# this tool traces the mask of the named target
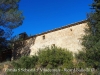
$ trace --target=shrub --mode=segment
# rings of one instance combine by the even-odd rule
[[[43,49],[40,49],[37,55],[37,56],[30,57],[28,56],[21,57],[19,60],[15,61],[12,63],[15,68],[22,68],[31,69],[33,68],[38,69],[36,68],[44,69],[42,68],[47,69],[59,69],[61,70],[65,68],[72,69],[74,67],[73,64],[73,56],[72,52],[68,51],[68,50],[56,47],[53,47],[49,48],[47,47]],[[9,72],[8,71],[8,75],[63,75],[61,74],[65,75],[69,75],[70,73],[71,72],[66,72],[62,71],[58,72],[52,72],[54,71],[50,72],[44,72],[39,70],[37,73],[37,71],[35,72],[11,72],[13,73]]]
[[[12,62],[12,63],[15,68],[26,68],[26,69],[35,67],[37,60],[38,62],[38,57],[36,56],[28,57],[30,56],[23,56],[25,57],[21,57],[20,59],[15,62],[16,61]]]
[[[47,48],[41,49],[40,50],[38,53],[38,58],[39,58],[38,62],[41,67],[55,68],[62,67],[71,68],[73,65],[72,60],[73,62],[73,57],[72,52],[68,51],[68,50],[56,47],[50,47],[52,48],[45,47]]]

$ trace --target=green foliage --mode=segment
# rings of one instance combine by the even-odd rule
[[[86,63],[85,62],[86,58],[86,54],[85,51],[79,51],[79,53],[75,54],[75,59],[76,57],[77,62],[75,66],[77,68],[82,68],[86,69],[87,67]]]
[[[21,0],[0,0],[0,49],[1,51],[3,47],[4,49],[6,45],[7,48],[8,43],[7,39],[11,37],[12,33],[12,30],[20,26],[21,25],[22,25],[24,17],[23,16],[21,11],[19,11],[18,7],[19,9],[19,1]]]
[[[12,37],[11,37],[10,41],[12,44],[16,42],[24,41],[25,39],[29,37],[26,32],[22,33],[21,33]]]
[[[73,61],[73,56],[71,52],[70,52],[65,49],[55,47],[51,47],[51,48],[46,47],[46,48],[40,50],[38,54],[39,59],[38,62],[39,63],[41,67],[55,68],[62,67],[71,68],[73,66],[72,59]]]
[[[65,49],[60,48],[56,47],[53,47],[49,48],[47,47],[43,49],[39,49],[41,50],[39,51],[37,56],[34,56],[30,57],[26,56],[22,57],[16,61],[13,61],[12,63],[14,68],[17,69],[35,69],[35,71],[31,71],[31,73],[29,70],[29,72],[21,70],[22,71],[10,72],[8,70],[7,75],[80,75],[80,72],[76,72],[68,71],[66,70],[70,69],[68,70],[76,68],[79,69],[86,69],[87,67],[85,62],[84,61],[85,57],[86,58],[84,54],[86,53],[84,51],[80,51],[78,56],[78,54],[76,54],[77,63],[74,64],[73,61],[73,57],[72,52],[68,51]],[[83,72],[84,75],[93,75],[97,73],[98,72]],[[43,70],[44,69],[46,70],[50,69],[51,71],[52,72],[46,71],[48,72],[44,71]],[[57,71],[52,71],[55,69]],[[66,71],[64,69],[65,67]]]
[[[46,72],[42,71],[38,70],[40,71],[28,72],[24,72],[20,71],[14,72],[9,72],[6,74],[11,75],[63,75],[61,74],[65,75],[69,75],[71,73],[69,72],[65,72],[63,71],[65,67],[67,69],[72,69],[74,66],[72,60],[73,62],[73,57],[72,52],[69,51],[65,49],[54,47],[49,48],[47,47],[43,49],[39,49],[41,50],[39,51],[37,56],[27,57],[29,56],[22,57],[16,61],[13,61],[12,63],[14,67],[14,68],[19,69],[17,68],[35,69],[33,68],[38,69],[43,69],[41,70],[46,69],[53,69],[51,70],[55,69],[58,70],[56,69],[60,69],[60,71],[56,71],[52,72],[54,71],[48,72],[50,71]]]
[[[13,66],[16,68],[26,68],[26,69],[35,67],[36,64],[38,60],[38,57],[37,56],[27,57],[29,56],[26,56],[22,57],[18,60],[16,62],[12,62]]]
[[[12,29],[19,27],[21,24],[22,26],[23,20],[24,19],[21,11],[20,12],[18,8],[19,4],[18,6],[20,0],[0,0],[0,28],[4,30],[5,34],[1,36],[5,36],[6,38],[10,37]]]
[[[19,67],[22,68],[31,68],[37,66],[35,65],[40,65],[43,69],[43,67],[46,68],[59,68],[60,67],[65,68],[63,67],[68,68],[72,68],[73,67],[73,63],[72,60],[73,62],[73,57],[72,52],[70,52],[65,49],[54,47],[55,48],[51,47],[53,48],[49,48],[45,47],[47,48],[42,49],[38,52],[38,56],[34,56],[30,57],[26,56],[22,57],[15,62],[12,63],[14,67],[19,68]]]
[[[0,52],[6,48],[7,47],[6,44],[7,46],[7,41],[5,37],[1,37],[4,35],[4,30],[0,28]]]
[[[84,49],[85,53],[84,51],[82,55],[82,53],[79,53],[79,57],[78,55],[79,60],[84,61],[86,63],[87,67],[91,67],[96,69],[99,68],[100,70],[100,59],[99,61],[100,55],[100,0],[94,0],[94,1],[91,6],[92,8],[92,13],[91,11],[88,15],[88,27],[90,27],[86,29],[86,34],[83,38],[83,40],[82,44],[85,48]],[[83,55],[84,55],[84,57],[80,56]]]

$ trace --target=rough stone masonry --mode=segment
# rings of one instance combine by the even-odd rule
[[[68,50],[74,52],[72,53],[76,53],[80,50],[82,50],[83,46],[81,44],[82,41],[81,40],[82,36],[86,34],[85,33],[84,31],[87,26],[87,20],[83,20],[83,21],[78,22],[68,25],[62,27],[47,31],[48,32],[45,32],[38,34],[35,35],[27,38],[23,41],[21,43],[23,44],[24,42],[24,46],[20,48],[16,47],[18,48],[14,48],[13,52],[15,52],[15,58],[18,54],[19,55],[23,56],[21,55],[25,54],[25,52],[29,54],[30,55],[35,55],[39,50],[39,49],[52,46],[55,46],[63,48],[67,48]]]

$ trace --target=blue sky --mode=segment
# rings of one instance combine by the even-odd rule
[[[89,4],[93,3],[92,2],[92,0],[21,0],[19,5],[19,9],[22,11],[25,18],[23,22],[22,26],[19,27],[13,30],[14,32],[13,36],[14,35],[18,35],[20,33],[25,32],[29,35],[34,35],[40,33],[56,28],[69,24],[83,20],[87,19],[86,18],[86,14],[90,12],[90,8]]]

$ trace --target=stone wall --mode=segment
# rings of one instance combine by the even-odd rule
[[[77,51],[82,49],[81,40],[81,39],[84,34],[84,30],[87,24],[88,23],[83,23],[81,24],[80,24],[66,28],[52,32],[37,36],[35,40],[34,46],[33,44],[30,48],[31,50],[31,51],[30,55],[34,55],[39,49],[40,48],[44,48],[45,47],[54,45],[58,47],[66,48],[74,53],[79,52]]]
[[[24,49],[20,49],[20,53],[22,54],[24,50],[25,52],[25,46],[29,46],[28,47],[30,51],[29,55],[33,55],[37,53],[38,52],[40,48],[50,47],[51,46],[55,46],[59,47],[66,48],[74,53],[76,53],[79,51],[77,50],[82,50],[83,46],[82,48],[81,41],[82,36],[86,33],[84,31],[87,26],[87,21],[86,20],[84,21],[79,22],[75,23],[74,23],[70,25],[62,27],[49,31],[39,34],[36,35],[26,39],[25,41],[24,39],[24,41],[26,45],[22,48]]]

